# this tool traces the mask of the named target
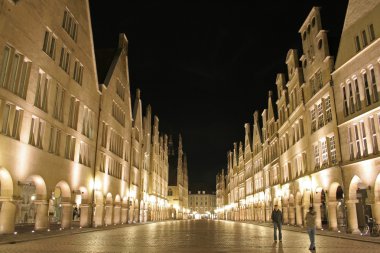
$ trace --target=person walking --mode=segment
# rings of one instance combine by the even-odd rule
[[[309,210],[307,213],[305,218],[306,222],[307,231],[309,236],[310,241],[310,245],[309,250],[315,250],[315,242],[316,224],[316,213],[314,210],[313,206],[311,206],[310,208],[309,206]]]
[[[279,242],[282,242],[282,226],[283,218],[282,213],[279,209],[277,203],[274,207],[274,209],[272,212],[271,218],[273,223],[274,231],[274,241],[276,244],[277,240],[277,228],[279,232],[278,231]]]

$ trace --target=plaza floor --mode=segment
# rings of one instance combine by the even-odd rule
[[[141,252],[145,253],[154,252],[256,252],[308,252],[309,240],[306,233],[289,229],[283,230],[283,243],[273,243],[273,230],[270,226],[241,222],[202,220],[187,220],[183,221],[171,221],[134,225],[130,225],[104,229],[93,230],[89,229],[78,232],[68,231],[49,235],[37,234],[19,235],[18,240],[5,239],[0,240],[0,253],[25,252],[29,253],[42,252],[56,252],[69,253],[73,252],[88,253]],[[356,252],[380,252],[379,238],[371,242],[341,238],[333,236],[317,235],[316,240],[317,252],[347,253]]]

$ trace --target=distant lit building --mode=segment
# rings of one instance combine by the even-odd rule
[[[189,195],[189,204],[190,214],[191,218],[196,218],[194,219],[203,218],[215,218],[216,201],[216,197],[215,193],[206,193],[206,191],[197,191],[197,193],[192,193],[190,190]]]

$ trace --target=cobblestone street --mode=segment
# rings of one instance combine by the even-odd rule
[[[307,234],[293,231],[283,231],[283,244],[273,244],[273,232],[272,228],[250,224],[225,221],[197,220],[190,220],[186,221],[173,221],[154,223],[137,226],[129,226],[121,228],[75,234],[11,244],[0,245],[0,253],[17,252],[26,252],[30,253],[41,252],[62,252],[66,253],[73,252],[94,252],[98,253],[103,252],[191,252],[309,252]],[[379,252],[380,244],[325,236],[316,236],[317,252],[332,252],[336,253],[343,252]]]

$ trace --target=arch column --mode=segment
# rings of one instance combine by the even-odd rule
[[[95,205],[94,218],[94,225],[95,227],[102,226],[103,226],[103,215],[104,205],[99,203]]]
[[[357,214],[356,207],[356,203],[358,203],[358,200],[350,200],[346,201],[347,210],[348,226],[348,232],[354,234],[360,234],[360,230],[358,228]]]
[[[0,214],[0,234],[14,233],[15,225],[16,205],[12,202],[11,202],[10,198],[4,198],[0,200],[2,202]]]
[[[302,209],[301,205],[296,205],[296,225],[302,227],[303,223],[302,223],[303,221],[302,212],[301,208]]]
[[[121,207],[121,222],[123,223],[127,223],[128,221],[128,208],[127,204],[122,204]]]
[[[322,228],[321,213],[321,203],[315,203],[313,204],[314,210],[316,213],[316,227],[317,229],[321,229]]]
[[[105,209],[105,225],[111,225],[112,223],[113,209],[113,205],[111,204],[106,204]]]
[[[63,202],[62,204],[61,202],[62,211],[61,224],[61,228],[66,229],[64,228],[69,228],[71,227],[72,215],[72,204],[69,202]]]
[[[290,205],[289,208],[289,216],[288,214],[289,218],[289,222],[291,225],[295,225],[295,210],[294,206]]]
[[[380,201],[376,201],[372,206],[372,210],[373,216],[378,224],[380,221]]]
[[[121,212],[121,208],[120,204],[118,204],[114,206],[114,210],[113,223],[116,224],[120,224],[121,217],[120,216]]]
[[[284,224],[288,224],[289,223],[289,219],[288,215],[289,217],[288,208],[287,206],[283,206],[282,208],[283,212],[283,222]]]
[[[328,216],[329,226],[329,230],[336,231],[338,230],[337,223],[337,202],[335,201],[329,201],[328,204]]]
[[[34,203],[36,206],[36,213],[35,226],[35,230],[40,230],[49,228],[48,227],[48,202],[45,200],[35,200]]]
[[[89,213],[90,209],[88,204],[84,204],[82,203],[80,207],[80,227],[88,227],[89,225]]]

